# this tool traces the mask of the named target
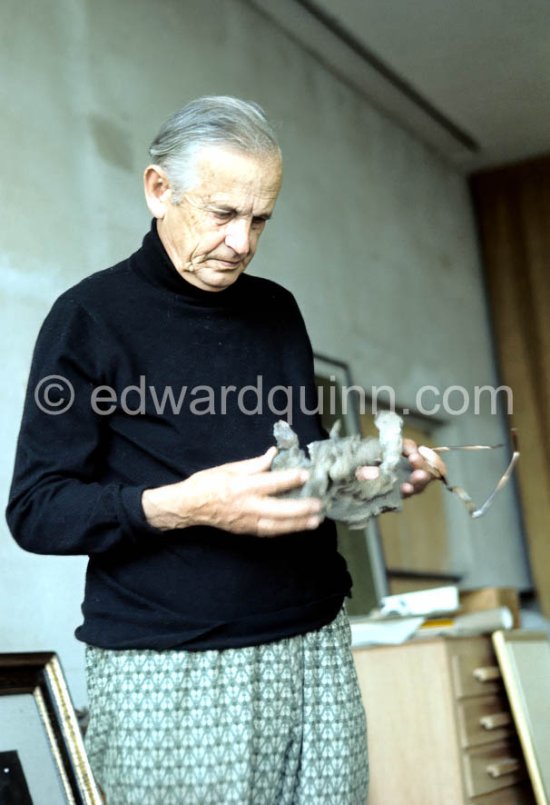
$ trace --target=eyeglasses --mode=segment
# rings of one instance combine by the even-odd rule
[[[502,448],[504,444],[494,445],[476,445],[442,446],[430,448],[419,446],[418,451],[427,463],[427,469],[436,479],[441,480],[445,487],[463,502],[472,518],[476,519],[484,515],[490,507],[499,491],[505,487],[509,480],[520,456],[517,433],[516,429],[511,429],[511,439],[513,451],[509,464],[493,490],[482,505],[477,507],[468,493],[462,487],[450,485],[446,477],[436,465],[430,453],[444,453],[457,450],[471,451],[490,450]]]

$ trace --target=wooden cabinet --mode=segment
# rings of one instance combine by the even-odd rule
[[[533,799],[498,666],[489,637],[466,638],[426,638],[395,646],[355,649],[354,658],[367,715],[371,777],[368,805],[532,805]]]

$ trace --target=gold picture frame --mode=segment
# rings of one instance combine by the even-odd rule
[[[4,761],[0,783],[5,801],[27,803],[47,802],[52,805],[102,805],[103,799],[93,778],[76,715],[58,657],[54,652],[0,654],[0,755]]]

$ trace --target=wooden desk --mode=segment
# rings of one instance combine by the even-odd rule
[[[371,779],[368,805],[530,805],[534,802],[490,637],[468,638],[424,638],[396,646],[357,649],[353,651],[368,722]]]

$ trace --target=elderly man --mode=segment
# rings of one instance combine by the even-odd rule
[[[89,554],[82,623],[75,634],[86,644],[91,719],[87,739],[90,762],[109,803],[222,804],[364,803],[367,789],[365,722],[351,656],[349,627],[342,608],[352,582],[337,548],[334,524],[324,519],[317,499],[282,499],[276,495],[304,484],[304,470],[270,472],[273,422],[279,417],[264,406],[246,406],[243,390],[261,378],[263,391],[292,388],[293,427],[304,444],[324,437],[316,414],[311,346],[292,294],[273,282],[244,274],[275,204],[281,183],[281,154],[271,127],[259,106],[226,96],[192,101],[164,124],[149,150],[153,161],[144,174],[145,195],[154,221],[139,250],[119,264],[86,279],[59,297],[44,323],[35,350],[8,512],[9,525],[20,546],[41,554]],[[428,480],[418,453],[411,453],[412,477],[404,492],[419,491]],[[298,405],[299,390],[305,390],[307,405]]]

